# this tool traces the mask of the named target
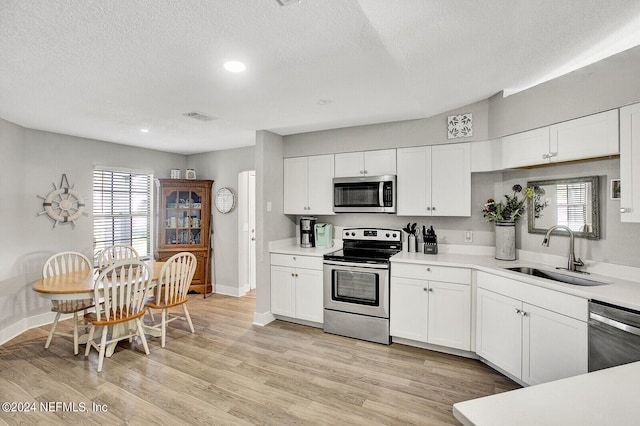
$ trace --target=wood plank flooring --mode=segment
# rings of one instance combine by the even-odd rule
[[[102,373],[96,373],[97,352],[93,350],[87,360],[82,353],[74,357],[71,338],[56,336],[48,350],[43,349],[49,326],[33,329],[0,347],[0,402],[36,403],[36,412],[0,413],[0,424],[38,425],[42,424],[145,425],[211,424],[216,425],[375,425],[426,425],[459,424],[452,415],[452,403],[518,388],[516,384],[478,361],[396,344],[387,346],[326,334],[322,330],[279,321],[260,327],[252,325],[255,297],[251,294],[242,298],[214,295],[205,299],[198,295],[192,296],[188,304],[196,332],[192,336],[185,321],[175,321],[169,326],[166,347],[161,349],[159,338],[149,338],[150,354],[146,357],[140,345],[120,343],[112,358],[105,359]],[[70,331],[71,320],[59,323],[61,330]],[[49,404],[50,410],[45,412],[39,403]],[[106,406],[106,411],[93,411],[96,406]],[[50,404],[65,403],[65,407]]]

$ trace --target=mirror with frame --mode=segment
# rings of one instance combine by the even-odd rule
[[[575,237],[596,240],[600,238],[600,209],[599,176],[533,181],[528,182],[526,186],[534,188],[534,197],[528,200],[528,232],[535,234],[545,234],[550,227],[556,225],[563,225],[571,228]]]

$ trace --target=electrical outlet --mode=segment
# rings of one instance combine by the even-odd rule
[[[465,231],[464,234],[464,242],[467,243],[472,243],[473,239],[473,235],[472,231]]]

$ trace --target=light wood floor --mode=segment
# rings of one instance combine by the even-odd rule
[[[206,299],[194,294],[188,304],[197,334],[190,334],[186,322],[175,322],[169,327],[166,349],[160,348],[159,338],[149,339],[151,354],[147,357],[141,349],[121,342],[112,358],[105,360],[102,373],[96,373],[97,353],[93,349],[87,361],[82,354],[73,357],[71,338],[55,337],[49,349],[43,349],[49,326],[31,330],[0,347],[0,402],[38,403],[37,412],[19,413],[0,413],[0,424],[72,424],[173,425],[186,424],[343,425],[350,424],[421,425],[458,424],[452,414],[452,403],[518,388],[516,384],[477,361],[396,344],[387,346],[326,334],[322,330],[279,321],[262,328],[251,324],[256,300],[252,295],[240,298],[215,295]],[[76,413],[60,408],[45,413],[39,409],[39,403],[75,403]],[[105,405],[107,412],[92,412],[93,404]],[[72,321],[66,320],[59,327],[70,331]]]

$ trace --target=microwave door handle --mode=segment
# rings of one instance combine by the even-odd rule
[[[382,181],[380,182],[379,183],[379,191],[378,189],[379,195],[378,193],[379,199],[379,205],[380,207],[384,207],[385,206],[384,201],[384,182]]]

